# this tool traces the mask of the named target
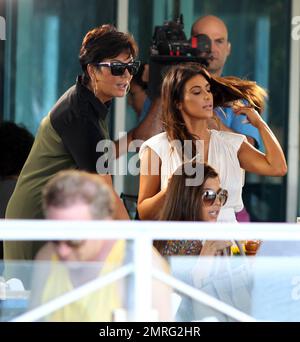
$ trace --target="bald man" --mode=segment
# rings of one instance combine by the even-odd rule
[[[211,51],[212,55],[209,61],[208,70],[212,75],[217,76],[221,76],[222,72],[228,56],[230,55],[231,49],[231,45],[228,39],[228,31],[226,26],[223,21],[219,18],[215,16],[211,15],[207,15],[196,20],[192,27],[191,34],[192,36],[196,36],[200,34],[206,34],[211,40]]]

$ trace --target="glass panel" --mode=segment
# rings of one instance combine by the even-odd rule
[[[231,257],[226,257],[220,256],[218,257],[171,257],[171,264],[172,274],[176,278],[193,287],[218,300],[249,315],[251,308],[251,299],[252,269],[246,257],[241,257],[237,256]],[[212,307],[185,294],[176,291],[181,300],[175,317],[176,321],[234,321],[235,319],[219,310],[219,305]]]
[[[292,241],[265,241],[261,246],[256,256],[210,257],[170,257],[171,272],[174,277],[216,299],[258,320],[269,321],[300,321],[300,276],[299,272],[300,252],[300,243]],[[238,317],[232,317],[226,312],[221,312],[219,304],[205,305],[201,302],[179,291],[175,291],[177,310],[175,316],[176,321],[239,321]]]
[[[0,321],[8,321],[30,310],[37,308],[86,284],[92,281],[102,280],[106,276],[115,271],[122,265],[111,262],[104,263],[96,262],[80,262],[37,261],[33,262],[7,262],[5,266],[7,274],[14,274],[14,278],[9,277],[0,279]],[[129,302],[133,300],[129,294],[133,291],[128,287],[133,285],[129,277],[126,277],[121,280],[113,281],[110,285],[106,285],[101,289],[90,292],[52,312],[37,320],[40,321],[111,321],[114,319],[126,319],[126,313],[129,307]]]
[[[300,308],[299,304],[300,296],[300,284],[299,263],[300,259],[299,256],[297,258],[283,257],[272,258],[268,257],[257,260],[253,282],[252,299],[252,305],[251,312],[252,316],[259,320],[270,321],[278,321],[299,322],[300,318]]]
[[[133,315],[135,295],[134,290],[135,283],[130,266],[128,270],[129,274],[110,279],[109,278],[122,267],[129,266],[133,261],[133,244],[129,242],[123,245],[123,241],[116,241],[109,250],[105,240],[89,240],[84,244],[77,245],[71,240],[56,248],[49,244],[39,252],[38,261],[6,261],[4,266],[0,260],[0,321],[9,321],[29,311],[42,306],[67,294],[64,305],[56,310],[44,311],[44,316],[37,319],[39,321],[60,321],[64,322],[74,321],[78,322],[103,321],[131,321],[135,320]],[[171,317],[170,303],[171,299],[171,292],[170,287],[157,280],[153,280],[152,285],[153,310],[150,315],[155,320],[169,321]],[[153,268],[163,272],[168,272],[168,267],[165,261],[153,250],[152,258]],[[139,280],[144,282],[144,273]],[[102,261],[90,261],[97,258]],[[55,305],[62,302],[58,300]],[[73,290],[77,291],[74,296]],[[86,284],[88,288],[83,289]]]
[[[277,321],[300,321],[300,276],[299,272],[300,254],[300,241],[263,241],[256,256],[241,256],[237,255],[212,257],[186,256],[173,256],[168,258],[170,271],[164,262],[155,254],[153,261],[153,267],[161,271],[170,273],[176,279],[181,281],[183,285],[188,285],[194,289],[202,291],[196,294],[188,287],[185,294],[183,287],[179,290],[174,287],[173,291],[160,280],[155,280],[152,284],[153,308],[159,312],[153,312],[154,320],[163,321],[172,319],[176,321],[237,321],[241,319],[238,312],[232,313],[232,307],[258,320]],[[122,263],[110,258],[105,262],[57,262],[53,257],[51,262],[45,260],[32,262],[7,262],[4,277],[0,277],[0,321],[8,321],[24,313],[81,286],[95,280],[100,280],[122,266],[132,262],[132,251],[129,246]],[[64,307],[64,317],[61,312],[48,316],[47,320],[69,321],[73,320],[80,321],[110,321],[112,311],[119,315],[115,318],[121,320],[130,319],[134,303],[134,285],[133,278],[129,275],[121,280],[114,281],[88,296],[84,296],[81,300],[77,299],[75,304]],[[96,307],[101,302],[104,308],[110,308],[98,317]],[[205,298],[205,306],[202,298],[195,299],[195,296],[204,294],[211,296]],[[222,309],[220,302],[230,306]],[[211,302],[211,298],[218,299],[217,303]],[[111,308],[122,308],[118,312]]]

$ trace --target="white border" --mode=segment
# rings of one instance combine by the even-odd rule
[[[296,218],[298,209],[299,175],[298,169],[299,165],[299,116],[300,104],[299,100],[300,94],[300,44],[299,40],[293,40],[291,35],[290,58],[290,74],[289,97],[289,111],[288,142],[288,163],[287,186],[286,211],[286,218],[288,222],[296,222]],[[294,16],[300,16],[300,4],[299,0],[292,0],[291,22]]]

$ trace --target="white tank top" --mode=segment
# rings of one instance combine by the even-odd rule
[[[226,222],[231,222],[236,221],[235,212],[239,212],[243,209],[242,192],[242,188],[244,184],[244,171],[240,166],[237,154],[241,145],[246,138],[244,135],[228,132],[211,130],[211,134],[208,152],[208,164],[212,166],[218,173],[220,178],[221,187],[228,191],[228,200],[224,207],[222,207],[217,221]],[[182,161],[176,149],[172,147],[168,140],[166,132],[163,132],[145,141],[141,147],[139,154],[141,159],[145,150],[149,147],[158,155],[161,160],[161,190],[167,186],[169,178],[182,163]]]

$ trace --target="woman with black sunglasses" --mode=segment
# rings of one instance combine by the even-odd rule
[[[116,97],[125,97],[133,74],[138,70],[139,62],[135,61],[138,49],[136,43],[131,35],[119,31],[111,25],[103,25],[88,32],[83,40],[79,55],[79,60],[82,68],[83,74],[77,78],[76,84],[71,87],[57,102],[46,117],[42,121],[32,149],[19,178],[17,185],[8,205],[5,218],[20,219],[33,219],[42,218],[41,189],[57,172],[66,169],[78,169],[100,174],[105,167],[98,162],[102,154],[95,149],[99,142],[110,138],[106,119],[110,109],[112,99]],[[4,259],[32,259],[40,246],[40,244],[29,242],[5,242]],[[127,219],[128,215],[121,201],[115,193],[118,208],[116,218]],[[101,175],[107,183],[112,184],[110,175]]]
[[[138,210],[140,219],[158,219],[165,200],[168,179],[182,162],[198,157],[213,166],[219,175],[221,184],[228,192],[228,201],[219,214],[218,221],[229,222],[236,221],[235,213],[243,210],[242,191],[244,180],[244,170],[261,175],[274,176],[284,176],[287,171],[285,156],[279,143],[269,127],[259,114],[263,109],[266,92],[254,82],[232,77],[213,77],[203,67],[195,63],[183,63],[183,64],[171,67],[165,76],[162,87],[162,120],[165,131],[149,139],[141,146],[140,153],[141,164],[140,171],[140,183],[138,203]],[[264,143],[265,153],[259,151],[249,144],[244,135],[228,132],[209,129],[208,122],[214,117],[213,109],[218,106],[227,106],[233,106],[236,115],[245,114],[249,122],[258,129]],[[249,108],[237,101],[244,98],[249,104]]]
[[[218,174],[212,167],[207,164],[192,161],[183,164],[178,168],[172,176],[169,181],[164,205],[160,216],[160,220],[175,221],[199,221],[216,222],[221,208],[226,203],[228,196],[228,192],[220,187],[220,180]],[[212,255],[222,254],[224,250],[232,245],[232,241],[206,241],[203,246],[200,240],[182,240],[178,241],[172,240],[156,240],[154,245],[162,255]],[[199,181],[197,185],[188,184],[189,181],[193,181],[198,175]]]

